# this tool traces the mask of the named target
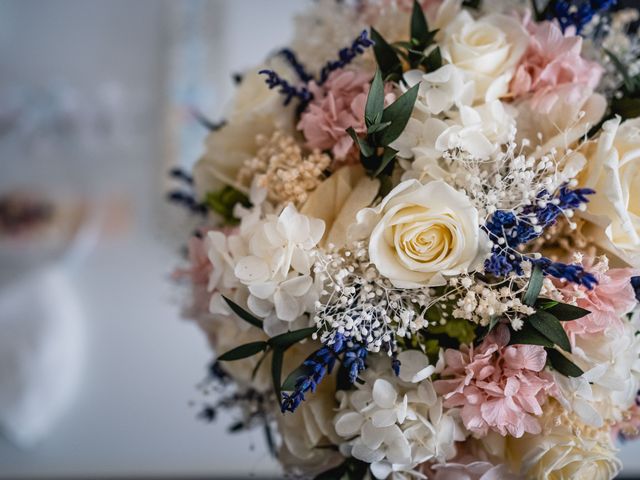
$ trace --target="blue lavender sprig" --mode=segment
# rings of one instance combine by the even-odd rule
[[[285,96],[284,106],[289,104],[293,98],[298,98],[305,107],[310,102],[313,97],[312,93],[304,86],[299,87],[295,87],[278,75],[274,70],[265,69],[258,72],[261,74],[267,75],[266,82],[270,89],[280,87],[279,92]]]
[[[588,201],[587,196],[596,193],[590,189],[570,189],[567,185],[563,185],[555,196],[550,195],[547,191],[543,191],[538,194],[536,203],[517,215],[510,211],[500,210],[494,213],[484,227],[494,245],[491,256],[485,263],[485,270],[496,276],[507,276],[513,272],[519,275],[524,273],[521,266],[522,262],[528,261],[540,267],[545,274],[571,282],[583,285],[590,289],[597,283],[595,276],[585,271],[581,265],[569,265],[558,262],[554,262],[544,257],[535,259],[527,257],[515,249],[539,237],[545,229],[555,224],[558,218],[564,211],[576,209]]]
[[[634,288],[636,298],[640,303],[640,276],[636,276],[631,278],[631,283],[633,288]]]
[[[207,206],[201,203],[196,200],[193,194],[183,191],[179,190],[175,190],[168,193],[167,197],[169,201],[176,204],[181,205],[186,208],[193,213],[204,216],[207,214]]]
[[[363,30],[359,36],[352,42],[351,46],[343,48],[338,52],[338,60],[328,61],[322,69],[321,68],[318,84],[321,85],[326,82],[331,72],[344,67],[352,62],[355,57],[364,53],[365,49],[373,45],[374,43],[368,36],[368,30]]]
[[[576,33],[580,34],[583,29],[596,15],[605,13],[616,5],[617,0],[573,0],[569,1],[563,0],[551,0],[545,9],[546,19],[551,20],[556,19],[564,33],[570,26],[575,28]]]
[[[305,66],[298,61],[296,54],[292,50],[288,48],[284,48],[278,53],[286,59],[289,64],[294,70],[302,82],[307,83],[314,79],[313,75],[309,74],[306,70]]]
[[[305,399],[305,394],[309,391],[315,392],[316,388],[325,377],[332,372],[336,362],[341,354],[343,355],[343,364],[349,371],[349,379],[352,384],[357,380],[358,374],[366,368],[365,360],[368,352],[362,345],[352,344],[341,334],[337,334],[332,344],[323,346],[303,362],[303,366],[307,368],[307,373],[300,376],[296,381],[292,394],[282,392],[281,409],[283,413],[287,411],[294,412]]]

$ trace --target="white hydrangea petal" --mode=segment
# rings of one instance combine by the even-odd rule
[[[276,290],[277,286],[276,282],[266,282],[262,283],[255,283],[248,286],[249,290],[252,295],[258,298],[263,300],[268,299],[273,296]]]
[[[375,411],[371,417],[371,421],[374,426],[378,428],[388,427],[396,423],[398,417],[397,413],[395,409],[381,409],[376,411]]]
[[[286,280],[280,284],[280,289],[289,294],[293,296],[298,297],[303,296],[309,289],[312,285],[313,282],[310,276],[296,276]]]
[[[353,446],[352,453],[353,457],[358,459],[367,463],[374,463],[378,462],[384,458],[385,454],[381,449],[372,450],[367,447],[362,443],[358,443]]]
[[[292,251],[291,262],[291,267],[296,271],[304,275],[308,275],[310,272],[312,261],[308,253],[302,249],[296,248]]]
[[[367,421],[362,426],[360,434],[360,438],[365,445],[369,448],[373,450],[379,449],[385,439],[385,430],[376,425],[375,425],[373,421]]]
[[[356,434],[358,434],[365,421],[364,417],[360,413],[354,412],[347,412],[345,413],[339,414],[335,421],[335,429],[337,434],[343,437],[350,437]]]
[[[272,313],[273,309],[273,303],[267,300],[258,297],[250,294],[247,300],[247,305],[250,311],[256,315],[260,317],[267,317]]]
[[[278,288],[274,295],[274,305],[278,318],[286,322],[293,322],[300,314],[300,304],[294,297]]]
[[[245,283],[262,282],[267,281],[270,275],[269,266],[265,260],[255,256],[248,256],[239,260],[234,270],[235,274],[239,280]]]
[[[398,359],[400,362],[400,371],[399,376],[401,380],[413,383],[417,383],[431,376],[435,372],[435,367],[431,365],[427,356],[419,350],[406,350],[398,354]]]
[[[387,462],[375,462],[370,465],[370,470],[373,475],[376,479],[387,479],[392,472],[392,466]]]
[[[383,379],[379,379],[375,381],[372,392],[373,398],[375,404],[382,408],[392,408],[394,405],[397,398],[398,393],[390,382]]]

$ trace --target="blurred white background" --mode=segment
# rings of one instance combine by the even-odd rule
[[[232,92],[231,74],[259,62],[272,49],[285,45],[292,32],[291,17],[309,3],[305,0],[185,0],[181,1],[127,0],[0,0],[0,194],[18,188],[71,198],[84,206],[84,218],[100,220],[90,228],[83,248],[76,246],[50,258],[47,272],[54,271],[53,285],[61,286],[67,307],[77,310],[80,325],[74,328],[79,371],[68,365],[58,371],[48,362],[35,374],[17,379],[24,391],[51,378],[71,377],[66,408],[53,415],[50,429],[19,446],[0,437],[0,478],[40,477],[193,476],[278,476],[278,469],[266,451],[261,431],[251,435],[227,435],[226,428],[233,419],[221,418],[209,425],[195,418],[198,410],[189,401],[202,399],[194,386],[203,378],[212,354],[195,326],[179,318],[179,296],[168,277],[178,258],[178,247],[189,232],[178,220],[180,212],[165,204],[168,167],[178,164],[187,168],[199,155],[205,130],[189,117],[188,106],[197,106],[212,120],[222,119],[223,105]],[[33,262],[33,251],[18,252],[0,242],[0,302],[7,286],[43,278],[42,261]],[[639,445],[630,444],[622,450],[628,473],[640,472]],[[49,399],[42,391],[31,408],[48,413]],[[0,310],[0,348],[11,340]],[[0,410],[8,387],[1,379],[8,371],[0,366]],[[55,313],[50,296],[39,299],[41,308]],[[31,296],[25,301],[31,309],[36,302]],[[39,348],[33,342],[25,348]]]

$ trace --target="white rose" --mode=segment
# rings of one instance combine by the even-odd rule
[[[370,259],[382,275],[388,278],[397,288],[418,288],[425,285],[438,285],[446,282],[444,277],[476,269],[483,260],[488,239],[479,227],[478,212],[466,195],[457,191],[442,181],[435,181],[422,185],[418,180],[406,180],[391,191],[378,206],[361,210],[357,216],[357,224],[352,232],[361,239],[370,234],[369,247]]]
[[[292,105],[285,107],[283,103],[283,96],[266,85],[264,76],[257,73],[264,68],[274,69],[281,73],[288,73],[289,69],[281,59],[272,59],[269,63],[246,73],[236,91],[231,110],[228,114],[225,125],[221,129],[210,133],[206,139],[205,152],[192,170],[197,194],[201,198],[209,192],[220,188],[225,185],[232,185],[243,192],[248,193],[248,185],[239,185],[236,180],[237,174],[244,162],[254,157],[258,149],[256,137],[262,134],[269,139],[276,130],[294,134],[294,113]]]
[[[591,232],[601,247],[613,253],[624,262],[633,267],[640,268],[640,118],[628,120],[620,125],[620,118],[606,121],[595,145],[590,146],[586,154],[587,161],[585,168],[579,177],[580,186],[594,189],[596,193],[590,197],[585,216],[592,224]],[[604,235],[597,235],[593,226],[597,226],[600,230],[604,229]]]
[[[571,414],[566,414],[556,402],[547,405],[542,421],[546,424],[542,434],[536,435],[528,434],[519,439],[507,438],[509,456],[523,478],[540,479],[606,480],[614,479],[621,469],[621,463],[616,455],[616,451],[611,439],[610,428],[606,426],[599,430],[587,427]]]
[[[465,71],[475,83],[475,100],[480,102],[500,98],[508,93],[508,86],[517,65],[528,45],[529,35],[515,18],[499,14],[491,14],[475,20],[468,11],[462,10],[445,29],[441,45],[443,59]]]

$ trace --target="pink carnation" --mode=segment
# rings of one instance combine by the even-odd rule
[[[508,434],[520,438],[525,432],[535,434],[540,432],[541,428],[535,416],[543,414],[541,406],[555,387],[551,376],[543,371],[546,361],[546,353],[543,347],[530,345],[518,345],[508,346],[509,334],[507,327],[500,326],[477,347],[464,345],[459,350],[447,349],[444,355],[446,366],[443,372],[443,377],[453,377],[435,382],[436,391],[444,397],[444,406],[450,408],[461,407],[461,417],[466,428],[477,435],[484,436],[491,429],[504,436]]]
[[[302,114],[297,129],[302,130],[310,149],[331,150],[336,160],[345,161],[351,152],[354,145],[352,138],[345,132],[347,128],[352,127],[360,134],[365,132],[364,114],[367,96],[370,85],[371,75],[367,73],[344,70],[337,70],[332,72],[325,83],[320,86],[314,83],[309,84],[309,90],[313,93],[314,97],[306,110]]]
[[[598,64],[587,60],[580,56],[582,45],[582,37],[575,35],[564,35],[557,24],[547,21],[537,24],[525,20],[525,24],[531,35],[528,48],[519,65],[512,81],[510,90],[513,96],[519,96],[529,93],[533,93],[532,102],[533,108],[544,113],[550,111],[556,101],[562,97],[566,103],[581,103],[585,95],[590,95],[599,82],[604,69]]]
[[[577,335],[600,333],[608,329],[622,326],[621,317],[634,309],[637,303],[635,292],[631,283],[631,278],[640,274],[640,271],[628,268],[619,268],[609,269],[606,262],[601,262],[594,265],[585,265],[596,277],[598,283],[593,289],[589,290],[582,286],[574,284],[566,284],[559,286],[565,302],[572,303],[591,312],[590,314],[577,320],[562,323],[573,345]]]

